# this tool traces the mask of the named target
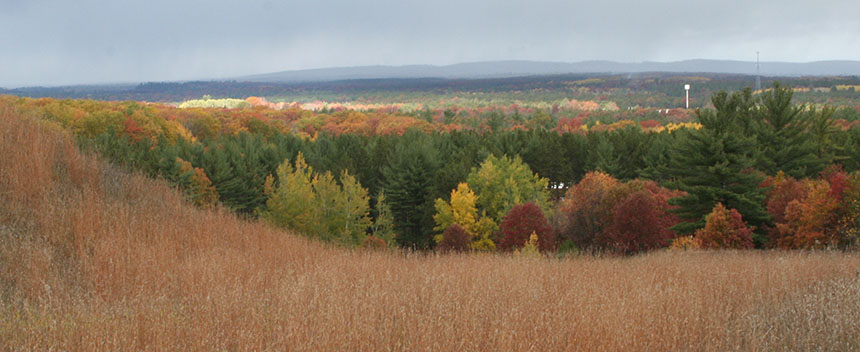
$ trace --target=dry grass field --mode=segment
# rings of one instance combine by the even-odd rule
[[[126,173],[79,151],[64,131],[32,121],[0,106],[0,349],[16,351],[229,350],[389,350],[590,351],[613,350],[860,350],[860,255],[837,252],[659,252],[627,258],[578,257],[562,259],[488,255],[445,255],[347,250],[324,246],[256,222],[238,219],[225,210],[197,210],[165,183]]]

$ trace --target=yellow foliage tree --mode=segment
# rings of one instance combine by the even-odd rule
[[[436,223],[434,230],[443,232],[453,224],[458,224],[469,233],[472,238],[472,248],[478,250],[490,251],[495,249],[495,245],[490,237],[497,227],[494,221],[485,214],[478,215],[476,204],[477,200],[477,196],[469,187],[467,183],[460,183],[456,189],[452,190],[450,203],[440,198],[435,201],[436,214],[433,216]],[[434,240],[439,244],[442,240],[442,234],[434,236]]]
[[[515,254],[530,257],[540,257],[541,255],[538,245],[539,237],[536,232],[533,231],[528,240],[524,244],[522,248],[515,250]]]
[[[262,216],[278,226],[290,228],[308,234],[315,232],[313,226],[317,220],[317,210],[307,205],[317,203],[317,196],[313,188],[313,169],[308,165],[300,151],[297,157],[294,168],[288,161],[281,164],[277,170],[279,184],[275,186],[275,180],[271,175],[267,177],[265,184],[265,191],[268,196],[267,209]]]
[[[294,167],[287,161],[280,165],[277,171],[279,184],[275,186],[275,179],[270,176],[266,179],[265,189],[268,196],[267,209],[261,215],[276,225],[293,229],[310,236],[324,241],[337,242],[347,245],[357,246],[364,241],[366,232],[371,225],[369,214],[369,200],[366,189],[361,186],[356,179],[345,171],[340,176],[340,186],[330,172],[315,174],[312,169],[306,162],[303,155],[299,153]]]

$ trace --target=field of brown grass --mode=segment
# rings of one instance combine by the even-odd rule
[[[181,193],[160,182],[124,172],[79,151],[66,133],[0,106],[0,349],[96,351],[143,350],[493,350],[586,350],[860,350],[860,255],[837,252],[660,252],[628,258],[577,257],[564,259],[518,257],[505,255],[445,255],[345,250],[317,244],[259,223],[238,219],[225,210],[198,210],[186,203]]]

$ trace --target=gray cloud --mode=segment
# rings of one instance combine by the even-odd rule
[[[467,0],[411,1],[393,0],[324,0],[303,2],[263,0],[236,2],[219,0],[201,1],[134,0],[118,1],[0,0],[0,86],[45,85],[197,79],[227,77],[274,71],[334,66],[420,64],[447,64],[471,61],[517,59],[564,61],[603,59],[627,62],[680,60],[694,58],[752,60],[756,51],[761,51],[764,60],[797,62],[831,59],[860,59],[860,43],[855,35],[860,32],[860,3],[852,0],[794,1],[698,1],[652,0],[563,1],[555,0],[507,1]]]

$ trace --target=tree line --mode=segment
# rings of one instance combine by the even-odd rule
[[[318,239],[350,245],[397,246],[420,249],[514,250],[531,242],[543,251],[600,250],[627,254],[667,246],[801,248],[850,245],[856,238],[860,130],[835,127],[832,108],[817,109],[793,104],[791,89],[778,85],[758,96],[749,89],[734,93],[720,92],[711,97],[714,108],[696,112],[697,127],[649,132],[636,125],[604,131],[503,130],[488,134],[473,130],[433,131],[407,129],[401,134],[380,135],[319,133],[312,137],[259,126],[253,131],[196,133],[207,118],[177,120],[164,116],[151,117],[152,125],[111,125],[92,118],[84,128],[73,129],[83,147],[98,151],[116,163],[170,181],[182,188],[193,202],[204,208],[218,203],[248,217],[260,217]],[[56,114],[22,100],[6,99],[2,102],[39,112],[48,121]],[[124,116],[129,117],[146,108],[127,103]],[[136,133],[144,129],[162,131],[149,134]]]

